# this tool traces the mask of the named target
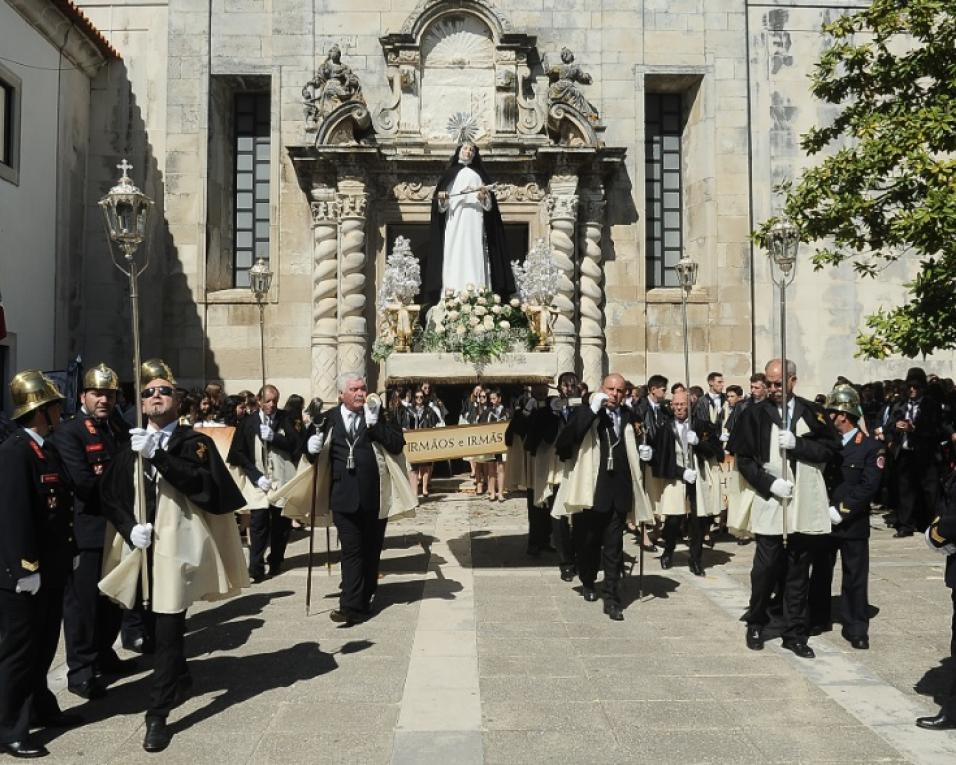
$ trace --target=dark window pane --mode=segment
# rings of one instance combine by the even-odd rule
[[[645,247],[647,287],[678,286],[678,280],[674,268],[682,253],[681,168],[681,136],[682,106],[680,94],[651,94],[645,95],[645,155],[646,191],[645,224],[646,238]]]

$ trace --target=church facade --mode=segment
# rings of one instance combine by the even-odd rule
[[[186,385],[221,378],[229,390],[257,387],[260,371],[258,307],[248,287],[248,270],[260,256],[275,274],[265,310],[267,376],[284,392],[333,396],[336,373],[362,369],[380,389],[383,371],[370,354],[379,324],[375,288],[395,236],[408,236],[416,255],[426,255],[431,194],[454,149],[448,122],[467,120],[496,185],[498,204],[517,259],[540,237],[550,242],[562,273],[554,330],[557,371],[576,368],[593,387],[608,370],[640,383],[652,372],[682,378],[681,295],[674,266],[683,254],[699,263],[698,280],[689,297],[691,380],[700,384],[712,369],[739,383],[778,351],[778,309],[766,253],[751,244],[750,231],[778,208],[774,185],[795,175],[806,162],[798,145],[800,133],[831,116],[809,96],[807,78],[825,43],[818,30],[825,20],[865,4],[862,0],[831,2],[716,0],[293,0],[173,0],[145,5],[131,1],[77,3],[122,55],[96,78],[87,196],[92,203],[108,189],[123,155],[133,163],[132,177],[157,203],[143,294],[144,353],[166,357]],[[901,373],[913,362],[903,359],[877,365],[854,359],[854,336],[867,312],[902,299],[910,269],[900,262],[873,281],[859,281],[849,268],[812,272],[805,250],[789,295],[788,346],[798,365],[804,394],[827,389],[838,373],[859,381]],[[128,313],[122,278],[104,268],[87,268],[75,296],[84,314],[70,343],[88,359],[126,366]],[[81,243],[87,253],[100,253],[106,245],[92,205]],[[953,374],[953,355],[925,362],[940,373]]]

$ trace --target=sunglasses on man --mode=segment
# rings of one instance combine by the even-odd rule
[[[142,398],[146,399],[154,397],[155,395],[159,395],[167,397],[172,397],[175,391],[173,387],[169,386],[157,386],[153,387],[144,388],[141,394]]]

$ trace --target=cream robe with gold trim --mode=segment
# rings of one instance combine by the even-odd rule
[[[829,534],[833,528],[828,513],[829,501],[823,476],[823,465],[797,461],[795,475],[790,477],[794,484],[794,490],[787,509],[787,533],[800,533],[812,535]],[[756,494],[752,504],[751,523],[754,534],[781,535],[783,528],[783,512],[781,503],[775,496],[765,499]],[[772,447],[769,461],[764,467],[771,474],[779,478],[782,474],[782,465],[780,451]],[[801,437],[810,432],[802,417],[797,424],[795,436]],[[771,428],[770,443],[777,444],[780,431],[775,424]]]
[[[380,481],[379,518],[396,519],[403,516],[414,517],[419,498],[411,490],[408,479],[408,465],[404,453],[393,455],[380,444],[373,441],[371,445],[376,457]],[[282,515],[306,525],[310,524],[313,482],[313,466],[303,459],[298,474],[276,492],[276,497],[283,500]],[[330,526],[332,522],[329,502],[331,493],[331,439],[326,438],[316,461],[316,526]]]
[[[552,517],[559,518],[565,515],[570,516],[593,506],[594,495],[599,474],[600,448],[597,439],[597,417],[582,440],[576,459],[563,462],[560,477],[560,484],[551,513]],[[633,426],[624,427],[624,442],[629,465],[632,484],[633,505],[626,519],[633,524],[644,523],[654,523],[653,509],[643,485],[641,466]]]
[[[156,613],[172,614],[184,611],[197,600],[214,601],[233,597],[250,584],[246,562],[233,512],[218,514],[206,513],[159,475],[157,479],[157,497],[152,546],[151,610]],[[99,587],[103,594],[126,609],[135,607],[144,551],[128,546],[122,537],[109,526]],[[142,478],[137,470],[133,476],[135,493]]]

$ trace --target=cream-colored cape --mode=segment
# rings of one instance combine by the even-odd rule
[[[306,526],[310,523],[314,481],[315,489],[315,525],[323,528],[332,524],[330,503],[331,487],[331,439],[326,439],[314,467],[303,459],[297,475],[276,491],[276,498],[283,501],[282,515],[296,520]],[[403,516],[413,517],[419,500],[411,489],[408,478],[408,466],[404,453],[393,455],[376,442],[371,443],[376,458],[380,481],[379,518],[396,519]]]
[[[657,478],[648,486],[648,494],[656,514],[665,516],[672,515],[684,515],[690,513],[690,504],[687,497],[686,486],[684,480]],[[712,460],[704,460],[704,470],[698,470],[698,476],[695,485],[695,499],[698,517],[713,517],[719,514],[721,506],[720,491],[721,487],[719,466]],[[678,467],[683,467],[683,453],[681,444],[678,439],[676,454]],[[693,458],[693,447],[690,447],[691,461],[697,463]],[[671,431],[677,439],[676,434],[671,425]]]
[[[515,434],[507,452],[505,463],[505,480],[503,490],[508,491],[523,491],[533,486],[532,456],[525,451],[523,437]]]
[[[728,460],[724,465],[725,494],[727,505],[727,527],[729,532],[737,538],[747,538],[751,536],[751,509],[756,493],[736,467],[736,462]]]
[[[599,473],[600,449],[597,438],[597,418],[582,441],[575,460],[564,462],[560,477],[560,483],[551,514],[555,518],[575,514],[593,506],[594,496]],[[631,474],[633,503],[626,519],[633,524],[654,522],[652,506],[643,485],[641,466],[633,427],[625,426],[624,431],[624,443]]]
[[[832,528],[828,512],[829,502],[823,476],[823,465],[798,461],[796,465],[793,496],[789,501],[786,515],[788,533],[800,533],[812,535],[829,534]],[[783,528],[783,510],[780,501],[773,496],[766,500],[758,495],[752,500],[751,523],[754,534],[781,535]],[[772,448],[769,462],[765,465],[765,469],[777,478],[782,475],[782,464],[779,450]],[[798,422],[795,435],[803,437],[810,429],[802,419]],[[770,436],[770,443],[775,445],[778,441],[779,431],[774,423]]]
[[[152,577],[151,610],[156,613],[172,614],[184,611],[197,600],[216,601],[237,595],[243,587],[249,587],[248,573],[234,513],[218,514],[206,513],[160,476],[157,481],[157,501],[152,544]],[[103,594],[126,609],[134,608],[136,601],[144,551],[130,548],[119,534],[110,526],[107,539],[99,588]],[[143,479],[137,470],[133,477],[135,483]]]

